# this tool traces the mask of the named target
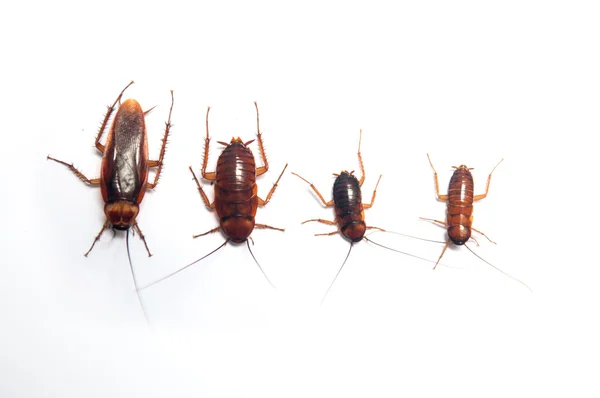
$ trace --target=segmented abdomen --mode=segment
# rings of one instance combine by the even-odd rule
[[[447,214],[448,234],[451,240],[456,244],[460,245],[465,243],[470,238],[471,232],[471,219],[473,210],[474,185],[472,176],[469,170],[464,166],[460,166],[453,174],[450,181],[448,191]]]
[[[361,189],[357,178],[353,175],[343,171],[335,180],[333,188],[333,197],[337,219],[340,227],[343,228],[353,221],[363,221]]]
[[[256,194],[256,167],[254,157],[251,151],[243,145],[238,143],[233,143],[224,149],[218,159],[216,171],[215,199],[217,212],[220,218],[255,216],[258,201]]]

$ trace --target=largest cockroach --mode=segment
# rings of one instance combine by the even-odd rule
[[[455,170],[450,180],[447,194],[443,196],[440,192],[438,177],[437,173],[428,154],[427,155],[430,165],[434,173],[434,177],[437,199],[447,203],[446,222],[434,219],[425,218],[421,217],[421,219],[434,222],[439,225],[446,227],[448,238],[442,251],[434,267],[434,270],[450,244],[460,246],[464,246],[477,257],[497,270],[522,284],[530,290],[529,286],[501,270],[478,255],[470,248],[466,244],[472,237],[472,231],[476,231],[485,237],[491,242],[495,244],[489,237],[482,232],[472,227],[473,217],[473,202],[483,199],[488,195],[492,174],[497,167],[504,159],[500,160],[488,175],[485,193],[476,195],[474,193],[474,183],[472,175],[469,168],[464,164],[457,167],[453,166]]]
[[[107,137],[105,146],[99,142],[115,108],[120,101],[126,89],[133,84],[132,80],[121,92],[113,104],[109,107],[96,137],[95,146],[102,155],[100,178],[90,179],[71,164],[54,158],[48,155],[47,159],[60,163],[67,167],[81,180],[85,183],[92,186],[100,186],[103,199],[105,203],[104,209],[106,220],[85,256],[89,254],[105,229],[111,227],[118,230],[129,230],[132,226],[137,231],[145,246],[150,257],[151,253],[136,220],[139,210],[139,206],[142,201],[147,189],[155,188],[159,180],[167,141],[171,125],[170,122],[174,98],[171,90],[172,102],[164,133],[160,154],[158,160],[149,160],[147,135],[144,118],[146,113],[135,99],[129,99],[120,104]],[[148,182],[148,167],[157,167],[154,182]]]
[[[257,137],[259,152],[264,165],[257,168],[254,156],[249,146],[254,140],[245,142],[240,138],[233,137],[229,143],[218,141],[221,145],[225,146],[217,161],[216,172],[207,172],[208,159],[210,143],[208,118],[211,107],[208,107],[206,115],[206,133],[201,172],[203,178],[214,183],[214,202],[210,202],[191,166],[189,168],[201,197],[208,210],[217,212],[219,219],[219,226],[204,233],[192,236],[196,238],[221,230],[227,238],[223,244],[208,254],[178,270],[144,287],[144,289],[168,278],[180,272],[217,251],[229,242],[240,243],[246,242],[249,250],[254,260],[269,283],[273,286],[251,251],[248,241],[254,228],[270,229],[284,231],[283,229],[256,223],[255,218],[258,206],[265,206],[270,200],[287,167],[287,163],[264,200],[258,196],[258,186],[255,179],[267,172],[269,167],[260,130],[258,106],[254,101],[257,119]]]
[[[163,164],[166,145],[171,126],[170,121],[174,102],[173,91],[171,91],[171,104],[158,160],[150,160],[148,153],[148,141],[145,123],[145,116],[149,111],[144,112],[137,100],[129,99],[120,103],[122,97],[127,88],[133,84],[132,80],[121,92],[113,104],[108,109],[96,137],[95,146],[102,155],[100,178],[90,179],[71,164],[54,158],[48,155],[47,159],[60,163],[70,169],[80,180],[91,186],[100,186],[102,197],[105,203],[104,209],[106,220],[85,256],[89,254],[105,229],[127,230],[127,248],[130,267],[133,274],[133,267],[129,251],[129,230],[132,226],[138,233],[150,257],[151,253],[136,219],[139,212],[139,206],[142,201],[147,189],[154,189],[158,183]],[[104,145],[99,142],[118,103],[120,104],[113,121]],[[153,182],[148,182],[149,167],[157,167]],[[133,275],[134,283],[137,290],[137,281]],[[144,315],[148,319],[140,299]]]

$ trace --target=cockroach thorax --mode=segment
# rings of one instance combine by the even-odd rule
[[[104,210],[108,220],[115,229],[122,230],[128,230],[134,223],[140,207],[136,204],[128,201],[121,200],[106,204]]]
[[[143,111],[140,104],[134,99],[128,99],[121,103],[120,106],[120,110],[133,113],[143,113]]]

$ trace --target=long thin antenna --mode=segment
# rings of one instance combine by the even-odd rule
[[[229,241],[229,239],[226,240],[217,248],[212,251],[206,255],[176,271],[162,278],[143,287],[137,290],[140,291],[144,290],[173,276],[193,265],[198,262],[208,257],[226,245]]]
[[[247,246],[251,255],[261,271],[268,282],[271,286],[271,287],[276,288],[273,284],[269,279],[264,271],[258,262],[252,251],[250,247],[249,240],[246,240],[247,244]]]
[[[533,293],[532,289],[526,284],[520,280],[510,275],[492,264],[481,257],[465,244],[464,246],[473,254],[481,260],[495,269],[503,274],[516,281],[520,283],[524,286],[531,292]]]
[[[424,241],[429,242],[444,244],[446,243],[445,241],[441,241],[423,238],[398,232],[386,230],[385,232],[398,235],[415,239]],[[380,232],[382,231],[375,231],[372,233]]]
[[[322,299],[320,303],[320,306],[322,306],[324,301],[326,298],[333,285],[338,277],[344,266],[346,262],[349,257],[351,251],[354,244],[354,242],[352,242],[350,246],[350,248],[344,261],[342,265],[338,271],[330,285]]]
[[[371,243],[386,249],[409,256],[415,258],[431,263],[437,264],[437,262],[432,260],[426,259],[426,258],[415,255],[389,247],[385,246],[374,241],[370,239],[369,240],[366,236],[362,238]],[[432,242],[440,243],[444,243],[446,242],[441,242],[433,241]]]
[[[145,320],[149,327],[151,327],[151,325],[148,317],[146,311],[145,307],[139,293],[140,290],[138,288],[137,281],[135,275],[134,269],[132,263],[130,252],[129,239],[129,229],[127,229],[126,240],[127,253],[131,272],[134,283],[135,288],[136,290],[136,294],[142,310]]]

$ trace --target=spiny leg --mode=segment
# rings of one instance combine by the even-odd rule
[[[95,141],[95,145],[98,150],[103,154],[105,148],[103,144],[100,144],[100,140],[111,116],[114,111],[115,107],[120,101],[124,93],[127,89],[130,86],[134,83],[133,79],[121,92],[113,104],[108,108],[103,121],[100,127]]]
[[[140,237],[143,242],[146,249],[148,253],[148,256],[151,257],[152,255],[150,251],[149,250],[145,237],[140,228],[137,222],[134,222],[134,227],[135,229],[138,233]]]
[[[255,224],[255,226],[253,227],[260,229],[270,229],[279,231],[284,232],[285,230],[285,229],[274,227],[264,224]]]
[[[204,233],[196,235],[193,235],[193,237],[194,239],[202,236],[208,235],[208,234],[216,232],[220,230],[222,228],[219,226],[217,227],[212,229]]]
[[[438,175],[433,165],[429,156],[429,154],[427,154],[428,159],[431,167],[432,167],[434,174],[434,178],[436,190],[436,194],[439,200],[446,201],[448,200],[448,195],[441,195],[440,192],[439,188]]]
[[[100,231],[95,238],[91,246],[87,252],[83,255],[87,257],[88,255],[92,250],[96,243],[100,238],[100,237],[105,229],[107,229],[110,224],[109,223],[108,218],[103,225]]]
[[[191,166],[189,168],[193,176],[193,178],[196,183],[199,192],[207,208],[211,211],[215,209],[215,203],[214,201],[211,205],[207,196],[203,190]]]
[[[372,207],[373,204],[376,196],[377,187],[378,187],[380,180],[382,176],[381,174],[380,176],[377,183],[373,193],[371,203],[367,204],[363,204],[363,208],[367,209]]]
[[[265,153],[264,146],[262,139],[262,135],[260,131],[259,122],[259,114],[257,102],[255,100],[254,104],[256,109],[257,119],[257,138],[259,147],[259,151],[264,164],[264,166],[256,168],[256,175],[259,176],[267,172],[269,167],[268,161]]]
[[[167,141],[171,126],[171,116],[174,103],[173,89],[169,92],[171,93],[172,101],[169,113],[168,120],[166,123],[165,130],[162,141],[162,144],[158,160],[149,160],[148,165],[150,167],[158,167],[155,175],[154,182],[147,184],[148,188],[153,189],[158,183],[162,168],[163,164],[163,160],[166,148]]]
[[[265,200],[264,200],[259,197],[258,198],[258,205],[261,206],[265,206],[270,200],[272,195],[277,187],[280,180],[288,165],[287,162],[286,164],[280,175],[271,189],[268,194]]]
[[[63,161],[53,158],[48,155],[46,160],[52,160],[61,164],[62,164],[67,167],[82,181],[87,184],[92,185],[99,185],[102,179],[98,178],[90,179],[87,177],[71,164],[69,164]]]
[[[313,190],[318,196],[324,205],[324,206],[328,207],[332,207],[334,205],[334,201],[332,200],[328,202],[327,203],[321,194],[313,184],[304,178],[294,172],[290,173],[298,177],[310,185],[310,186]]]
[[[474,197],[474,201],[480,200],[486,197],[488,193],[491,179],[492,174],[494,171],[498,166],[504,159],[502,158],[498,164],[493,168],[488,177],[486,186],[486,190],[484,194],[476,195]]]
[[[209,132],[209,123],[208,121],[210,108],[208,106],[206,116],[206,133],[204,149],[202,167],[201,169],[202,177],[208,180],[212,181],[216,181],[216,172],[206,172],[208,162],[209,150],[210,141]]]
[[[360,151],[362,136],[362,128],[360,131],[359,141],[358,154],[358,156],[359,164],[361,172],[361,177],[359,181],[359,186],[363,187],[362,186],[365,179],[365,171],[361,154],[361,149]]]

